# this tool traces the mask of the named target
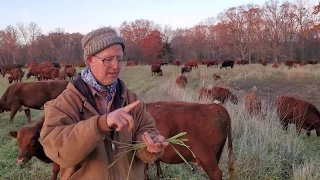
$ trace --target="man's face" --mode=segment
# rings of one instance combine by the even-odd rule
[[[118,77],[121,69],[121,61],[118,61],[123,59],[123,50],[121,45],[117,44],[116,44],[107,48],[92,56],[87,56],[87,61],[94,76],[99,83],[103,85],[109,85],[113,83]]]

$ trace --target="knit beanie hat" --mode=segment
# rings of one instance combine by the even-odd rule
[[[82,46],[84,53],[84,60],[87,65],[86,58],[86,57],[98,53],[104,49],[110,47],[110,46],[116,44],[120,44],[122,47],[124,52],[125,50],[125,43],[123,38],[119,36],[118,36],[117,32],[113,29],[108,27],[103,27],[105,28],[100,28],[92,31],[85,35],[82,40]]]

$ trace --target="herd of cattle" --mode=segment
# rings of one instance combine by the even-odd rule
[[[207,104],[171,101],[166,102],[162,101],[150,103],[146,103],[146,109],[155,119],[157,129],[166,139],[181,132],[187,132],[187,143],[194,154],[196,159],[189,150],[181,146],[174,146],[182,155],[188,161],[194,162],[204,170],[210,179],[222,179],[222,173],[218,166],[219,161],[226,142],[228,146],[228,166],[230,177],[234,175],[234,157],[232,143],[232,129],[231,118],[224,105],[228,100],[237,105],[239,105],[239,98],[228,89],[215,86],[209,89],[202,87],[199,90],[199,100],[203,98],[212,99],[212,104]],[[14,117],[18,110],[24,111],[29,123],[31,124],[30,109],[36,109],[41,110],[46,102],[55,98],[64,91],[69,81],[56,79],[58,80],[14,83],[7,88],[0,100],[0,113],[6,111],[10,111],[10,122],[13,123]],[[294,96],[282,95],[276,99],[275,104],[280,121],[284,130],[287,130],[288,124],[292,123],[296,125],[296,129],[299,134],[302,128],[306,130],[309,137],[312,130],[316,130],[317,136],[320,136],[320,114],[316,107],[307,101]],[[58,164],[51,161],[45,154],[41,145],[38,141],[40,131],[42,127],[44,118],[28,126],[21,127],[18,131],[10,131],[10,135],[17,139],[18,149],[17,163],[21,164],[26,163],[34,156],[43,162],[52,164],[52,180],[56,180],[60,169]],[[261,109],[261,101],[254,90],[245,96],[244,101],[244,108],[247,114],[251,116],[258,116],[264,119],[265,117]],[[184,162],[170,145],[161,157],[155,163],[157,167],[157,174],[159,177],[162,173],[160,162],[171,164],[176,164]],[[176,80],[177,85],[182,88],[186,87],[187,81],[187,77],[182,74],[191,72],[192,68],[197,68],[195,61],[188,61],[181,70],[182,75],[178,76]],[[39,79],[49,79],[54,76],[45,76],[52,73],[46,73],[46,69],[50,70],[54,68],[59,68],[54,64],[48,68],[44,68],[41,64],[33,65],[28,66],[30,74],[31,69],[40,69],[35,76]],[[162,76],[161,64],[153,64],[151,67],[152,75],[155,74]],[[233,67],[234,61],[225,61],[227,65]],[[220,77],[214,73],[213,78],[219,79]],[[147,176],[148,165],[146,164],[145,175]],[[218,66],[217,60],[211,64]],[[9,76],[15,80],[14,73]],[[67,73],[67,69],[72,67],[65,67],[65,73]],[[34,98],[33,94],[37,94],[37,98]],[[214,101],[218,101],[221,103],[214,103]],[[13,72],[19,72],[18,69]],[[224,67],[222,63],[221,68]]]
[[[220,69],[221,68],[225,67],[225,68],[229,67],[233,68],[234,65],[244,65],[249,64],[249,60],[199,60],[201,61],[193,60],[188,60],[188,61],[184,63],[184,67],[197,68],[198,68],[198,64],[204,65],[208,67],[215,66],[213,67],[218,67],[219,63],[221,63]],[[286,67],[287,65],[289,70],[291,68],[296,68],[299,66],[304,66],[308,64],[313,65],[317,64],[318,62],[314,60],[304,61],[298,62],[300,61],[293,61],[287,60],[283,62]],[[152,74],[157,74],[162,77],[162,73],[161,66],[163,65],[167,65],[170,63],[165,63],[160,60],[157,60],[152,62],[151,66]],[[139,65],[137,61],[127,61],[125,65],[126,66],[135,66]],[[271,62],[264,60],[257,61],[264,66],[268,66]],[[272,66],[273,68],[277,68],[281,66],[281,62],[277,61],[275,62],[274,62]],[[177,66],[178,66],[182,65],[181,61],[177,60],[173,61],[172,65]],[[183,73],[187,69],[183,70],[181,68],[181,73]]]
[[[59,64],[54,62],[48,61],[40,63],[35,62],[31,62],[24,64],[26,65],[14,64],[8,65],[4,65],[0,67],[0,72],[4,78],[6,74],[9,74],[8,80],[10,84],[14,81],[15,82],[21,82],[23,77],[24,77],[25,73],[22,69],[25,68],[29,69],[28,70],[28,74],[27,72],[26,76],[28,80],[31,76],[34,76],[38,81],[52,79],[52,80],[57,79],[64,80],[68,78],[72,80],[76,73],[76,71],[75,67],[85,67],[85,63],[80,63],[75,65],[71,65],[66,63],[63,63]],[[61,71],[61,67],[63,68]]]

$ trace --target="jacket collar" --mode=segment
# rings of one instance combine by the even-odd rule
[[[68,89],[74,92],[81,98],[84,103],[84,107],[85,106],[95,114],[99,114],[97,110],[93,96],[88,86],[82,79],[80,73],[78,73],[75,78],[72,82],[68,84],[67,89]],[[124,104],[128,94],[127,89],[123,81],[119,79],[117,79],[118,83],[116,93],[110,110],[112,111],[119,108],[123,107]]]

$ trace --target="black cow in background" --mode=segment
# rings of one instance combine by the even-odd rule
[[[222,69],[224,66],[225,68],[229,67],[233,68],[234,64],[234,61],[229,60],[225,60],[221,65],[220,69]]]

